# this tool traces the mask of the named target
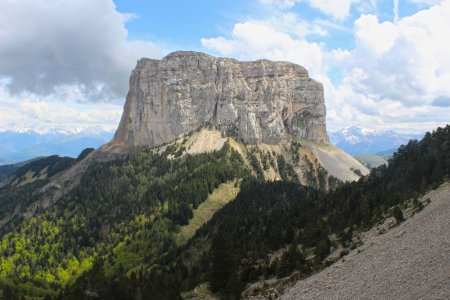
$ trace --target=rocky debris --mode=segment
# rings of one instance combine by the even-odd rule
[[[230,135],[246,143],[259,143],[276,144],[290,135],[311,140],[320,143],[328,143],[325,125],[325,108],[322,84],[310,78],[307,71],[301,66],[287,62],[276,62],[265,60],[242,62],[227,58],[216,58],[203,53],[178,51],[168,55],[161,60],[143,58],[139,60],[130,78],[130,86],[119,127],[112,142],[133,146],[158,146],[174,140],[178,137],[208,124],[213,124]]]
[[[436,190],[424,196],[423,199],[431,198],[431,203],[421,211],[381,236],[374,237],[360,249],[352,251],[348,256],[326,269],[304,280],[298,282],[280,299],[418,299],[450,299],[450,183],[446,183]]]
[[[313,153],[317,158],[319,163],[327,170],[329,174],[343,181],[355,181],[359,179],[362,175],[368,175],[369,171],[366,167],[354,158],[349,155],[343,151],[336,147],[331,145],[322,146],[316,145],[311,145],[310,147]]]

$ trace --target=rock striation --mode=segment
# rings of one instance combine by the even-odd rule
[[[114,137],[113,142],[134,146],[156,146],[166,143],[203,126],[210,124],[246,143],[259,143],[276,144],[290,135],[311,140],[318,143],[328,143],[325,124],[325,116],[326,112],[322,84],[310,78],[306,69],[293,63],[264,60],[245,62],[227,58],[217,58],[203,53],[179,51],[168,55],[161,60],[143,58],[139,60],[130,78],[130,87],[119,126]]]

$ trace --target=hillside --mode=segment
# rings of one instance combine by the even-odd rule
[[[165,159],[173,153],[169,150],[160,155],[150,150],[138,151],[121,160],[91,166],[83,176],[76,188],[47,209],[37,206],[32,214],[25,214],[9,221],[2,230],[1,278],[4,284],[20,294],[44,294],[55,295],[57,289],[71,283],[86,270],[90,269],[95,260],[106,255],[117,255],[117,263],[111,261],[107,268],[108,272],[123,274],[134,268],[149,264],[167,250],[175,246],[173,238],[178,226],[185,225],[192,216],[192,210],[199,206],[220,184],[244,176],[239,174],[243,171],[241,158],[224,146],[222,151],[209,154],[201,154],[180,159]],[[24,205],[39,195],[32,195],[33,188],[41,186],[47,178],[43,177],[19,187],[8,185],[0,190],[7,196],[0,199],[6,201],[18,193],[28,198],[22,200]],[[23,188],[30,192],[25,195]],[[142,240],[145,235],[150,240]],[[56,259],[49,259],[49,254]]]
[[[300,281],[284,295],[280,299],[429,299],[450,299],[450,259],[448,253],[450,249],[450,183],[445,183],[439,188],[424,195],[421,200],[425,203],[428,198],[432,202],[421,211],[386,233],[381,235],[375,231],[372,235],[365,238],[363,245],[354,250],[334,265],[304,280]]]
[[[13,173],[21,167],[33,161],[41,159],[42,158],[38,157],[37,158],[13,164],[10,164],[0,165],[0,182],[1,182],[11,174]]]
[[[333,262],[333,258],[327,256],[339,248],[341,252],[361,246],[357,233],[366,231],[379,222],[391,217],[396,205],[408,206],[410,210],[419,211],[420,205],[411,200],[410,196],[421,193],[447,177],[450,171],[448,158],[435,149],[446,149],[450,136],[450,127],[426,136],[420,143],[412,142],[397,151],[388,167],[380,167],[362,180],[345,185],[328,194],[287,181],[265,182],[250,178],[245,179],[236,198],[217,212],[210,221],[200,228],[188,243],[179,248],[174,248],[155,261],[157,267],[148,273],[142,269],[129,277],[121,277],[122,289],[131,284],[141,288],[128,290],[129,297],[138,291],[152,299],[171,299],[175,294],[166,295],[168,285],[172,292],[186,291],[185,297],[201,297],[196,291],[211,295],[203,283],[208,282],[211,289],[225,299],[237,297],[244,285],[264,278],[268,280],[287,277],[293,272],[300,272],[300,276],[307,277]],[[77,281],[73,290],[69,289],[65,298],[76,299],[84,290],[99,290],[99,282],[94,278],[108,278],[107,267],[104,272],[105,261]],[[127,295],[118,293],[115,281],[103,279],[104,295]],[[255,293],[266,293],[264,287]]]
[[[347,249],[358,242],[352,239],[352,231],[370,227],[391,214],[391,207],[405,202],[414,193],[420,193],[447,176],[450,171],[450,158],[446,155],[450,137],[450,126],[427,135],[421,142],[412,142],[396,151],[388,167],[381,167],[357,182],[347,183],[329,193],[300,185],[291,165],[279,156],[273,159],[274,166],[282,180],[273,182],[263,180],[269,172],[263,168],[263,159],[251,160],[252,155],[262,157],[264,147],[244,146],[229,139],[223,144],[212,143],[212,152],[189,155],[187,151],[211,144],[207,142],[210,131],[200,131],[160,148],[139,150],[110,161],[93,163],[87,169],[76,186],[52,205],[45,208],[36,206],[34,211],[17,218],[2,229],[1,256],[1,282],[4,292],[14,295],[39,295],[53,297],[63,291],[62,299],[79,299],[87,293],[96,293],[108,299],[133,298],[138,293],[149,299],[173,299],[179,293],[188,291],[207,282],[220,295],[239,293],[245,285],[261,278],[285,277],[297,270],[306,276],[327,265],[328,254],[338,248]],[[20,185],[31,170],[27,167],[15,175],[19,180],[0,189],[4,193],[23,193],[25,188],[29,194],[22,194],[28,202],[39,194],[33,194],[33,186],[41,186],[60,172]],[[208,217],[199,222],[199,211],[217,194],[229,195],[222,208],[215,206],[212,218]],[[238,179],[241,181],[237,195],[229,189],[224,194],[223,185]],[[33,164],[33,174],[50,171],[44,163],[38,161]],[[94,152],[80,155],[81,162],[93,156]],[[187,234],[189,241],[176,242],[178,236]],[[187,230],[190,226],[198,228],[194,235]],[[298,148],[312,149],[305,141]],[[220,261],[229,261],[225,270]]]

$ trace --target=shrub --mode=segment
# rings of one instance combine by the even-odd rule
[[[393,215],[397,221],[399,223],[405,220],[404,219],[403,213],[399,206],[398,205],[394,207],[393,211]]]

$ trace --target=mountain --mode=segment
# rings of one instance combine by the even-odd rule
[[[71,132],[55,129],[45,133],[39,133],[33,130],[11,131],[6,131],[0,132],[0,164],[11,164],[40,157],[52,155],[57,155],[75,157],[84,149],[91,147],[97,148],[110,140],[113,134],[105,131],[95,131]]]
[[[322,85],[309,77],[305,69],[292,63],[263,60],[252,62],[240,62],[232,59],[216,58],[202,53],[178,51],[168,55],[161,60],[141,59],[131,74],[129,90],[119,126],[111,142],[103,146],[90,157],[49,182],[42,190],[53,190],[57,186],[67,191],[76,186],[85,170],[93,163],[132,152],[142,147],[163,147],[168,144],[177,151],[178,156],[217,150],[229,139],[234,149],[242,154],[245,160],[256,166],[263,164],[257,169],[259,176],[269,180],[278,180],[284,177],[277,164],[290,166],[289,171],[303,184],[330,189],[338,181],[355,180],[368,173],[368,169],[350,156],[328,143],[325,125],[325,110]],[[200,130],[200,135],[194,135],[186,141],[182,138]]]
[[[1,182],[7,177],[11,174],[13,173],[21,167],[35,160],[39,160],[40,159],[39,157],[31,160],[25,161],[19,163],[11,164],[0,165],[0,182]]]
[[[191,52],[177,52],[157,61],[141,59],[131,76],[130,87],[119,128],[111,141],[97,149],[84,149],[77,158],[50,156],[23,165],[0,182],[0,290],[2,298],[99,299],[190,299],[206,295],[228,299],[240,299],[243,289],[263,278],[274,281],[296,274],[309,276],[333,262],[333,255],[338,249],[347,250],[358,245],[357,233],[367,230],[393,214],[402,219],[402,209],[408,205],[418,212],[422,205],[410,199],[447,179],[450,173],[450,160],[447,154],[450,143],[450,126],[426,135],[421,142],[413,141],[398,149],[388,166],[381,166],[371,172],[349,155],[327,142],[323,93],[320,84],[310,79],[303,68],[286,62],[257,61],[244,63]]]
[[[266,148],[261,152],[275,152],[288,162],[298,167],[295,171],[303,183],[308,184],[302,170],[302,165],[315,164],[315,169],[319,164],[330,175],[344,181],[357,179],[354,170],[367,174],[367,169],[359,163],[338,149],[329,145],[326,130],[324,97],[322,84],[310,78],[307,71],[302,67],[288,62],[274,62],[267,60],[244,62],[226,58],[217,58],[198,52],[177,51],[168,55],[161,60],[140,59],[130,78],[130,87],[121,121],[112,141],[110,147],[160,146],[198,129],[207,126],[220,133],[211,135],[222,140],[218,142],[223,144],[223,136],[230,137],[247,148]],[[274,180],[277,176],[276,172],[269,172],[268,177]]]
[[[11,165],[1,165],[0,168],[0,182],[4,180],[5,178],[19,168],[14,164],[9,164]]]
[[[319,143],[327,143],[328,139],[325,128],[325,109],[322,84],[310,78],[307,71],[302,67],[293,63],[262,60],[251,62],[241,62],[233,59],[217,58],[198,52],[177,51],[168,55],[161,60],[147,59],[140,59],[130,78],[130,88],[120,124],[114,138],[117,143],[125,143],[133,145],[157,146],[172,141],[177,137],[190,132],[208,123],[246,143],[256,143],[277,144],[288,135],[306,139]]]
[[[356,125],[334,132],[329,132],[330,143],[338,147],[348,153],[354,156],[359,156],[376,155],[381,156],[387,154],[391,155],[400,145],[407,144],[412,139],[419,139],[423,137],[423,134],[403,134],[392,131],[385,131],[366,128]]]

